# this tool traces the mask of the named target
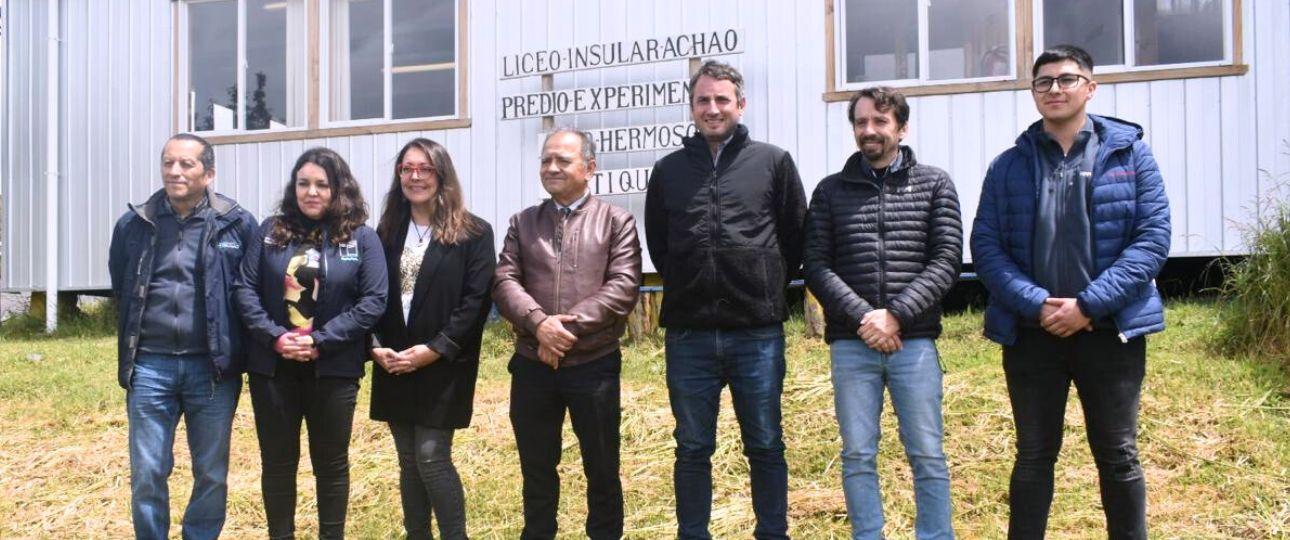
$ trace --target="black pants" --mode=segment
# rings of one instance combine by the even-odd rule
[[[623,497],[619,469],[620,385],[621,353],[616,352],[584,364],[555,370],[540,362],[514,355],[508,367],[512,375],[510,416],[517,442],[523,480],[524,539],[552,539],[557,531],[557,511],[560,483],[557,468],[561,456],[564,415],[568,408],[574,432],[578,439],[587,480],[587,516],[585,531],[590,539],[621,538],[623,531]]]
[[[1022,328],[1015,344],[1003,350],[1004,366],[1017,434],[1017,455],[1010,482],[1009,539],[1044,538],[1053,491],[1054,467],[1061,447],[1068,390],[1073,381],[1084,412],[1088,441],[1098,470],[1102,504],[1106,517],[1109,539],[1146,539],[1145,482],[1136,444],[1138,410],[1145,365],[1145,338],[1139,337],[1122,343],[1114,331],[1081,332],[1064,340],[1039,329]]]
[[[307,424],[310,456],[316,481],[320,539],[343,538],[347,509],[349,482],[348,450],[358,387],[358,379],[315,376],[314,363],[280,362],[274,378],[251,373],[249,382],[262,463],[262,489],[270,539],[293,538],[295,533],[296,479],[300,454],[300,431],[302,418]]]
[[[404,518],[404,526],[407,540],[434,540],[430,530],[432,512],[444,540],[462,540],[467,538],[463,487],[451,456],[454,430],[431,428],[410,423],[389,422],[398,455],[400,495]]]

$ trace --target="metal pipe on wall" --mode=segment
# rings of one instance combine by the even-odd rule
[[[60,91],[60,57],[59,8],[60,0],[49,0],[48,7],[47,31],[46,114],[45,182],[46,186],[45,290],[46,294],[45,325],[46,332],[51,333],[57,328],[59,273],[59,147],[60,125],[59,119]]]

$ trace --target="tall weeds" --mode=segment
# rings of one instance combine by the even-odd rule
[[[1220,315],[1221,324],[1214,336],[1216,345],[1225,353],[1262,356],[1271,358],[1290,368],[1290,201],[1285,196],[1290,193],[1290,178],[1284,178],[1259,202],[1254,223],[1245,233],[1250,255],[1227,268],[1228,276],[1220,290],[1224,301]]]

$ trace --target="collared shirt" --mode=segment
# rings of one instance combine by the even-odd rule
[[[198,215],[203,210],[210,207],[209,200],[209,194],[205,194],[190,211],[186,216],[180,217],[174,208],[168,197],[163,197],[163,203],[158,214],[159,216],[168,214],[173,215],[176,220],[182,223],[193,217]]]
[[[552,197],[552,201],[556,208],[557,212],[563,213],[567,209],[568,213],[572,213],[582,206],[588,199],[591,191],[587,188],[582,196],[567,206],[561,204]]]
[[[903,156],[904,152],[898,150],[895,157],[886,167],[878,169],[872,167],[866,158],[861,160],[862,170],[866,175],[876,180],[880,183],[889,175],[891,171],[899,170],[903,162]]]
[[[1059,143],[1041,129],[1033,138],[1038,156],[1039,191],[1034,240],[1034,279],[1055,297],[1074,297],[1090,283],[1094,274],[1091,217],[1091,190],[1092,170],[1100,144],[1091,120],[1086,120],[1069,150],[1064,153]]]

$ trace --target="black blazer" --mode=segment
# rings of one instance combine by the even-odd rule
[[[361,226],[353,232],[351,240],[338,246],[330,243],[323,249],[322,286],[314,318],[312,336],[320,353],[316,363],[317,375],[324,376],[362,378],[368,354],[367,347],[368,335],[385,310],[388,291],[386,263],[379,239],[371,227]],[[279,362],[293,362],[281,358],[273,348],[276,340],[290,329],[285,301],[284,279],[287,265],[297,246],[282,246],[265,243],[276,219],[267,219],[255,239],[246,249],[235,293],[238,308],[251,337],[248,344],[248,371],[273,377]]]
[[[412,423],[438,429],[467,428],[471,419],[483,328],[491,308],[490,292],[496,260],[492,228],[486,221],[471,215],[482,230],[479,234],[456,245],[445,245],[433,240],[427,249],[415,284],[407,325],[403,320],[399,272],[399,263],[408,230],[405,223],[395,237],[384,239],[390,302],[374,333],[383,346],[399,351],[418,344],[425,344],[442,356],[438,361],[411,373],[394,376],[374,364],[370,415],[373,420]]]

